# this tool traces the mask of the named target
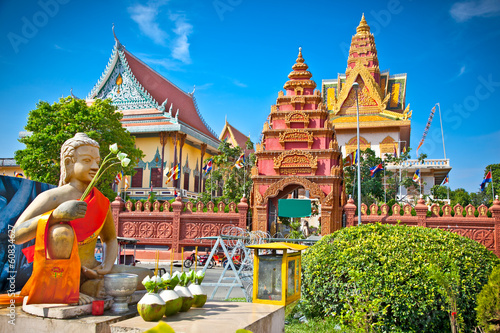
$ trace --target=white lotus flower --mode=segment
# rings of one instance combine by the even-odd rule
[[[143,279],[142,284],[144,285],[148,282],[152,281],[150,280],[152,279],[148,276],[147,276]]]
[[[172,279],[172,277],[168,272],[166,273],[161,277],[163,280],[168,281]]]
[[[155,275],[155,277],[154,275],[151,279],[151,281],[157,284],[161,283],[162,281],[161,277]]]
[[[122,152],[121,152],[117,154],[117,158],[121,161],[123,161],[124,158],[127,158],[127,154]]]
[[[118,147],[117,143],[115,143],[109,146],[109,150],[114,154],[116,154],[118,151]]]
[[[121,160],[121,165],[124,167],[128,166],[131,161],[129,158],[123,158],[125,159]]]
[[[202,278],[205,276],[205,272],[204,274],[201,270],[196,272],[196,277],[197,279]]]

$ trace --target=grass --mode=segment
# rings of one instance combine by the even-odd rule
[[[328,318],[318,319],[309,319],[307,323],[294,322],[285,326],[285,333],[308,333],[312,332],[317,333],[324,333],[341,332],[340,328],[336,328],[337,324],[335,322],[333,318],[329,317]]]

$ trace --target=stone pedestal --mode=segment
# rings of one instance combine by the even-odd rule
[[[279,333],[284,332],[284,326],[285,308],[282,306],[252,303],[232,302],[207,302],[203,308],[192,308],[187,312],[183,312],[167,318],[162,319],[171,326],[176,333],[233,333],[242,328],[252,331],[254,333]],[[143,332],[157,325],[157,322],[146,322],[139,316],[110,325],[111,333],[136,333]]]

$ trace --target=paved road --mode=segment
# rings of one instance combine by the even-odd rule
[[[202,285],[208,296],[210,298],[215,287],[206,284],[217,283],[220,277],[223,272],[223,268],[218,266],[211,269],[207,269],[205,275]],[[242,289],[238,287],[234,287],[228,297],[227,295],[230,287],[219,287],[216,293],[213,298],[213,300],[223,300],[227,298],[243,298],[245,297],[244,293]],[[232,270],[227,270],[224,277],[232,278],[223,280],[223,282],[228,283],[233,283],[235,275]],[[160,264],[159,268],[164,268],[168,272],[170,272],[170,263],[165,264]],[[142,264],[138,263],[137,266],[149,268],[154,268],[154,264]],[[174,264],[173,272],[177,271],[181,271],[182,266]],[[245,286],[253,279],[249,276],[244,281]],[[248,275],[252,272],[244,272]],[[202,270],[199,266],[197,270]],[[188,271],[188,269],[184,268],[184,271]],[[250,294],[252,289],[247,289],[250,290]],[[194,265],[192,268],[194,269]]]

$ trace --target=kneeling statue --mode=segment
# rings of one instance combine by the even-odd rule
[[[36,197],[15,223],[14,230],[16,243],[21,244],[36,238],[36,244],[23,251],[29,261],[34,260],[33,273],[21,292],[21,296],[28,296],[28,303],[71,303],[88,304],[95,297],[101,298],[105,296],[103,276],[110,273],[131,273],[139,275],[137,289],[144,289],[141,282],[144,277],[151,274],[150,269],[114,264],[117,256],[118,245],[115,227],[110,208],[109,200],[95,188],[90,193],[83,202],[79,200],[98,171],[100,161],[99,144],[83,133],[77,133],[74,137],[66,141],[61,148],[61,171],[59,187],[45,191]],[[100,263],[95,258],[95,247],[99,236],[104,246],[103,259]]]

